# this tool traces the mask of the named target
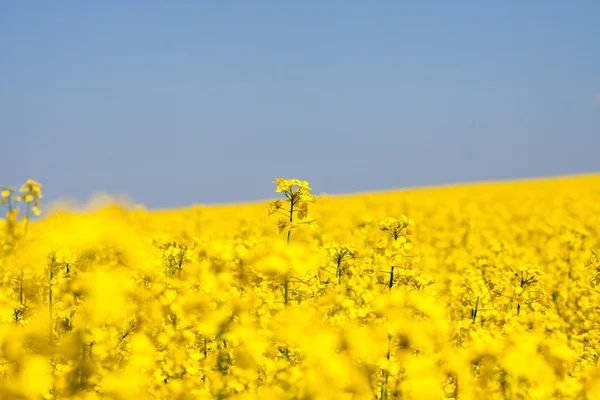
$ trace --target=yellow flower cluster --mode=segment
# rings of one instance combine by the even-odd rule
[[[311,188],[307,181],[302,181],[295,179],[288,179],[278,178],[274,181],[278,186],[275,192],[283,193],[289,206],[285,207],[284,202],[277,200],[269,204],[267,208],[268,215],[279,214],[285,216],[279,219],[277,226],[279,234],[286,229],[288,233],[288,243],[292,231],[300,224],[308,224],[313,229],[317,229],[316,221],[309,216],[308,209],[308,205],[315,202],[315,196],[310,193]],[[298,220],[304,222],[294,222],[294,216]]]
[[[5,218],[0,237],[0,398],[11,399],[494,399],[600,399],[600,259],[600,175],[554,180],[469,186],[338,197],[314,196],[306,181],[278,179],[276,192],[286,197],[268,204],[192,208],[173,211],[124,210],[112,205],[91,213],[60,212],[30,223],[26,237],[27,219]],[[29,180],[19,193],[9,188],[2,189],[3,204],[12,211],[19,200],[38,208],[40,185]],[[263,214],[266,206],[269,215],[281,214],[280,225]],[[276,225],[288,238],[276,235]]]
[[[25,202],[26,206],[26,213],[20,218],[24,223],[24,235],[27,233],[28,223],[32,213],[37,216],[41,214],[39,207],[39,200],[43,197],[41,192],[42,184],[30,179],[25,182],[21,187],[18,193],[15,188],[9,187],[2,187],[0,194],[0,205],[7,205],[6,217],[7,233],[10,238],[14,239],[16,234],[15,230],[20,210],[16,205],[20,202]]]

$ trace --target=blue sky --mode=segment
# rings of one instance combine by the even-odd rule
[[[150,207],[177,207],[197,203],[234,202],[274,197],[272,180],[279,176],[309,180],[317,193],[343,193],[470,181],[493,180],[600,171],[600,30],[598,1],[491,2],[469,1],[173,1],[126,1],[17,1],[0,3],[0,132],[3,149],[0,184],[16,186],[29,177],[43,182],[48,201],[68,195],[85,201],[93,192],[125,193]]]

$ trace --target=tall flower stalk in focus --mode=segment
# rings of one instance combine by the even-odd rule
[[[267,208],[267,212],[269,216],[276,214],[282,215],[277,224],[279,234],[287,230],[287,243],[290,243],[291,232],[301,224],[307,224],[312,230],[317,228],[316,222],[309,214],[308,208],[310,203],[314,203],[316,199],[314,195],[310,193],[312,189],[307,181],[303,181],[296,179],[290,179],[276,178],[273,183],[277,184],[276,192],[285,194],[285,202],[281,200],[277,200],[269,204]],[[284,276],[284,303],[286,307],[289,300],[289,276]],[[289,202],[289,206],[285,205]]]
[[[385,254],[389,259],[390,271],[385,271],[389,276],[389,280],[387,284],[390,292],[393,286],[395,275],[395,269],[408,255],[407,251],[412,250],[412,244],[408,236],[412,234],[411,229],[414,225],[414,221],[403,215],[400,221],[393,218],[386,218],[379,223],[379,229],[384,232],[388,233],[393,240],[391,249],[386,249],[388,243],[388,239],[381,239],[376,246],[376,250]]]
[[[390,271],[381,271],[390,275],[387,284],[390,293],[393,287],[395,276],[395,268],[404,262],[404,258],[408,256],[407,252],[412,249],[412,244],[408,236],[412,234],[411,227],[414,227],[414,221],[403,215],[399,221],[394,218],[386,218],[379,222],[379,229],[389,235],[393,241],[390,249],[388,249],[388,240],[384,238],[379,241],[376,246],[375,251],[381,254],[385,254],[389,259]],[[390,371],[387,366],[381,371],[384,379],[381,389],[380,395],[381,399],[388,399]],[[387,361],[389,364],[392,348],[392,335],[388,332],[388,340]]]

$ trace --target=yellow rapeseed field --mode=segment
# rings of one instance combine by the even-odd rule
[[[276,179],[271,203],[213,207],[200,206],[176,211],[154,211],[110,205],[93,212],[55,211],[38,221],[28,221],[42,200],[42,185],[30,180],[19,189],[2,189],[3,218],[0,228],[0,399],[347,399],[600,399],[600,175],[548,180],[463,186],[338,197],[313,196],[307,181]]]

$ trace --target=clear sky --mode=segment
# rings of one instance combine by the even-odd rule
[[[279,176],[309,180],[316,193],[345,193],[480,180],[493,180],[600,171],[600,1],[334,1],[30,1],[0,2],[0,130],[2,151],[0,184],[16,186],[29,177],[41,181],[50,201],[69,194],[85,201],[94,192],[125,193],[150,207],[177,207],[197,203],[234,202],[274,197],[272,180]]]

